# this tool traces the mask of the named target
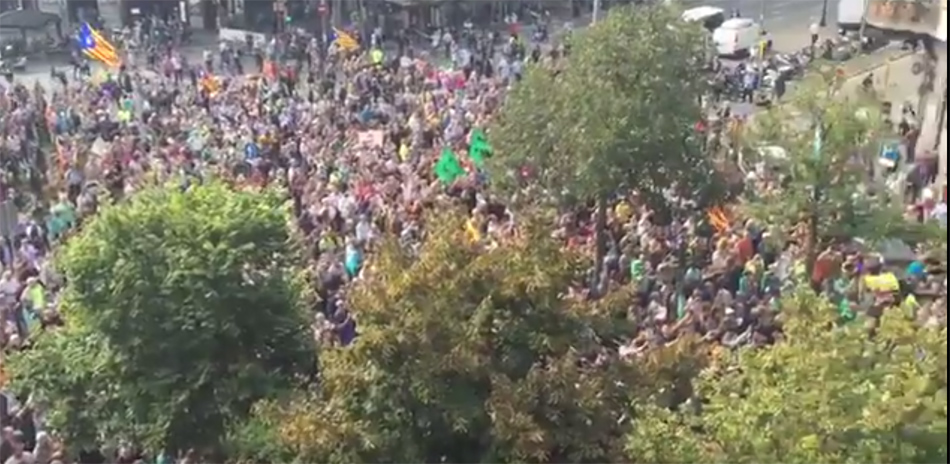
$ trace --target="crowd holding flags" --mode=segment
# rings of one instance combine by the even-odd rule
[[[116,49],[100,32],[87,23],[83,23],[79,30],[78,37],[79,47],[83,54],[90,58],[98,61],[112,68],[117,68],[121,66],[121,62]]]

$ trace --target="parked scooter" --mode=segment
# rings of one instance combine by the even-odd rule
[[[27,63],[27,59],[24,57],[20,57],[13,60],[0,60],[0,73],[5,74],[15,72],[22,72],[26,70]]]

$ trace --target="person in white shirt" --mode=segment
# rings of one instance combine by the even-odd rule
[[[947,226],[947,202],[940,202],[934,206],[930,213],[930,218],[939,222],[943,227]]]
[[[820,31],[820,25],[817,23],[812,23],[809,28],[811,46],[814,47],[818,42]]]
[[[441,39],[444,50],[444,54],[446,59],[451,59],[452,48],[454,44],[454,39],[452,35],[449,30],[445,30],[443,35]]]

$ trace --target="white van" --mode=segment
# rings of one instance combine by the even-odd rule
[[[753,20],[746,18],[734,18],[727,20],[718,28],[713,33],[713,41],[720,56],[733,56],[746,55],[753,51],[759,42],[760,38],[760,26]]]
[[[684,11],[681,17],[683,21],[691,23],[700,23],[707,30],[711,32],[720,27],[726,20],[726,16],[725,11],[721,8],[709,6],[700,6]]]

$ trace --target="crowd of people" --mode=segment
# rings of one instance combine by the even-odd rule
[[[274,183],[284,185],[291,198],[297,225],[305,237],[316,289],[323,296],[312,326],[319,341],[346,346],[358,336],[357,323],[348,312],[341,291],[358,277],[375,240],[393,233],[409,248],[423,240],[423,214],[443,203],[466,204],[471,213],[470,228],[475,239],[487,242],[509,233],[515,221],[502,200],[484,188],[484,179],[468,157],[455,157],[461,169],[448,180],[433,167],[448,147],[455,153],[467,153],[473,132],[481,135],[528,61],[555,64],[570,52],[562,47],[523,45],[521,40],[469,31],[439,33],[437,52],[431,54],[406,47],[388,57],[367,53],[350,53],[303,34],[288,33],[261,47],[224,43],[195,60],[167,41],[127,52],[121,71],[85,70],[78,60],[73,74],[55,70],[57,84],[48,89],[3,82],[0,109],[3,211],[3,272],[0,278],[1,341],[4,350],[25,349],[42,332],[63,324],[56,303],[64,282],[49,263],[50,252],[106,201],[119,200],[154,182],[177,182],[184,188],[215,177],[249,190]],[[791,281],[808,282],[830,294],[847,320],[863,309],[886,307],[865,302],[857,280],[885,273],[885,262],[851,247],[835,245],[821,253],[811,276],[801,275],[800,245],[771,242],[767,227],[748,221],[717,235],[701,222],[675,218],[672,223],[656,224],[652,213],[632,194],[619,196],[609,215],[610,241],[603,271],[608,285],[637,285],[642,302],[629,315],[643,322],[620,352],[630,356],[689,331],[730,346],[773,343],[782,333],[774,315],[778,297]],[[64,462],[32,401],[4,390],[2,462],[17,464]],[[946,279],[914,259],[899,290],[884,282],[886,295],[909,301],[923,324],[946,323]],[[592,216],[588,210],[564,211],[554,232],[569,246],[593,247]],[[762,176],[757,183],[776,181]]]

